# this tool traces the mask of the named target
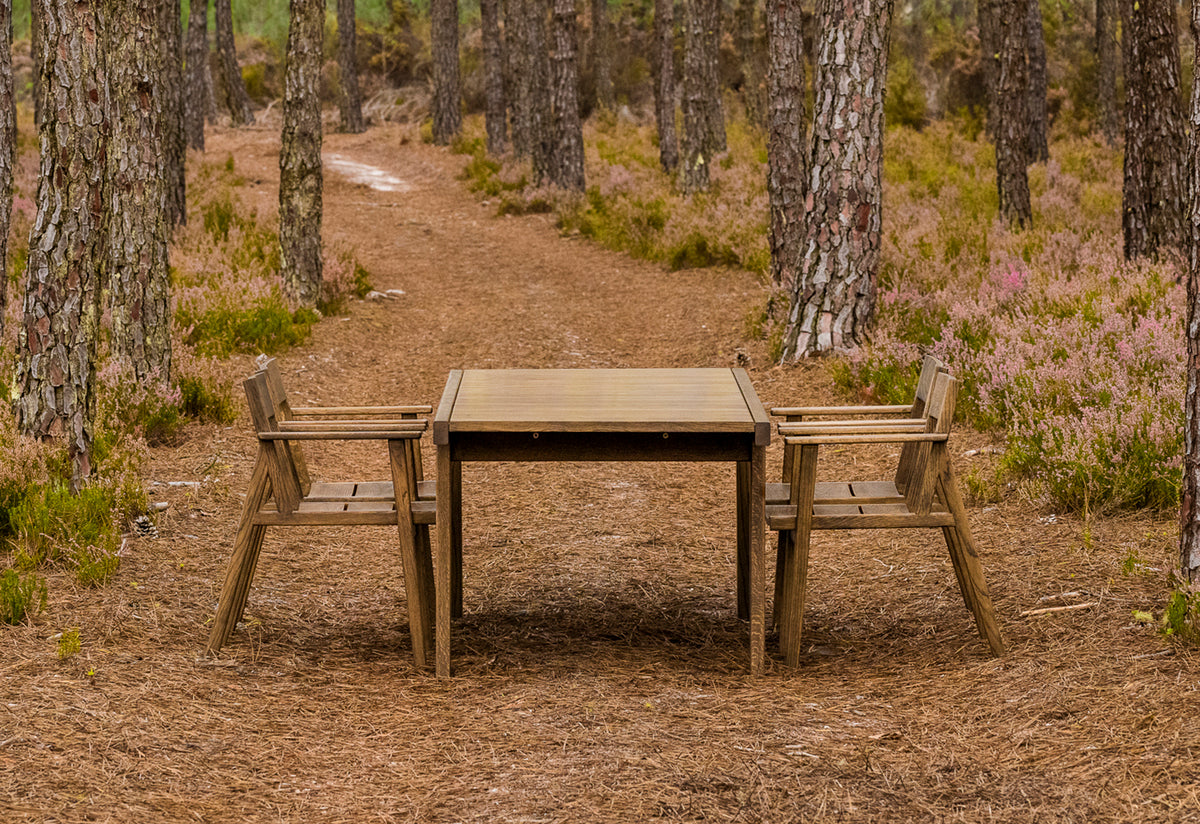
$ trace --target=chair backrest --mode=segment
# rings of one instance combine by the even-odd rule
[[[913,406],[909,415],[910,418],[923,418],[925,414],[937,375],[948,371],[945,365],[933,355],[925,355],[914,396]],[[913,470],[913,463],[922,445],[915,443],[904,444],[901,450],[895,480],[897,488],[902,491],[907,489]]]
[[[277,421],[289,421],[294,419],[293,413],[276,359],[272,358],[264,363],[259,371],[265,374],[272,403]],[[287,450],[295,469],[302,494],[307,494],[312,485],[304,452],[299,442],[283,442],[283,449]]]
[[[296,510],[304,493],[298,470],[294,458],[294,444],[281,440],[259,438],[260,448],[266,456],[272,494],[279,513],[290,513]],[[280,432],[279,420],[265,370],[260,370],[243,382],[252,420],[257,434]]]
[[[947,452],[946,441],[933,443],[915,443],[911,455],[910,472],[904,492],[906,503],[910,511],[919,515],[925,515],[930,512],[935,495],[937,479]],[[926,432],[949,435],[956,404],[959,382],[944,371],[937,374],[928,398],[924,416],[926,423]]]
[[[948,371],[947,367],[938,358],[927,354],[923,359],[921,372],[919,376],[914,397],[914,402],[912,412],[912,417],[922,417],[938,373]]]

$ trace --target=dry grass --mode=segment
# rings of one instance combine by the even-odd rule
[[[607,822],[656,821],[1200,821],[1200,654],[1168,644],[1129,616],[1163,602],[1173,525],[1144,517],[1097,520],[1086,548],[1082,525],[1018,499],[970,510],[1010,654],[995,661],[975,634],[937,532],[820,534],[814,544],[804,663],[790,673],[775,658],[762,679],[748,678],[747,626],[735,618],[732,468],[682,465],[468,465],[465,470],[466,617],[454,629],[455,678],[443,683],[412,669],[395,537],[385,528],[269,532],[244,626],[216,660],[201,654],[250,470],[252,444],[245,422],[230,428],[194,427],[183,446],[152,452],[151,498],[171,502],[157,540],[133,538],[114,583],[95,591],[52,577],[52,606],[35,624],[0,631],[0,821]],[[741,319],[763,297],[753,278],[735,271],[666,272],[557,236],[541,217],[499,218],[462,193],[452,178],[457,161],[387,127],[361,137],[329,135],[329,149],[384,168],[414,186],[410,193],[380,193],[328,179],[326,231],[354,248],[381,289],[405,289],[403,299],[358,305],[351,317],[320,324],[311,343],[282,359],[293,398],[327,403],[436,401],[449,368],[500,366],[721,366],[748,354],[754,383],[765,402],[837,402],[823,366],[766,369],[762,350],[741,340]],[[210,157],[231,153],[265,208],[275,196],[275,134],[264,129],[211,135]],[[867,476],[884,471],[888,454],[830,453],[830,470]],[[356,472],[381,457],[362,449],[314,460],[318,473]],[[985,439],[965,432],[956,439],[960,475],[989,455],[962,456]],[[60,662],[54,635],[78,626],[83,651]],[[1021,618],[1026,609],[1088,601],[1090,609]],[[1133,550],[1154,570],[1126,576],[1120,564]]]

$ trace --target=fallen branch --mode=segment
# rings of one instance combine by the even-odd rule
[[[1083,609],[1099,605],[1100,601],[1092,601],[1079,604],[1070,605],[1066,606],[1050,607],[1024,611],[1019,613],[1019,617],[1027,617],[1053,613],[1057,613]]]

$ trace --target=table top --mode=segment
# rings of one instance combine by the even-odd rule
[[[434,420],[434,443],[449,443],[449,432],[708,432],[753,433],[756,445],[766,445],[770,436],[769,420],[743,368],[691,368],[683,369],[541,369],[453,370]]]

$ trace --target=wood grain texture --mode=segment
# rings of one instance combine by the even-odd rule
[[[758,423],[733,373],[727,369],[616,369],[570,370],[547,369],[543,370],[468,370],[463,373],[448,423],[453,430],[527,432],[541,431],[586,432],[647,431],[680,432],[692,431],[723,432],[755,431]],[[435,421],[435,441],[441,411]]]

